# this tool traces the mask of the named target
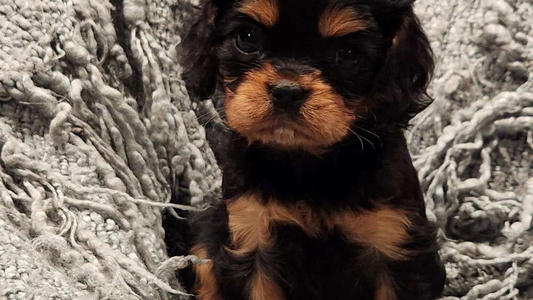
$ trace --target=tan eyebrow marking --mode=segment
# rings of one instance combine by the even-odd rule
[[[277,0],[253,0],[243,4],[238,10],[240,12],[249,16],[258,22],[268,27],[274,26],[278,22],[279,14]]]
[[[327,9],[321,16],[319,22],[319,31],[323,37],[338,37],[346,35],[354,32],[361,31],[367,28],[368,24],[361,19],[353,9],[349,8],[332,7]]]

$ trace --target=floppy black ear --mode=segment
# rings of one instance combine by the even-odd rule
[[[432,99],[426,93],[427,87],[433,73],[434,65],[433,54],[428,40],[412,7],[413,0],[380,0],[389,2],[388,9],[383,9],[377,18],[384,36],[388,39],[388,48],[385,60],[378,78],[378,89],[384,89],[377,92],[382,95],[384,101],[396,108],[393,118],[401,124],[406,124],[411,118],[430,104]],[[395,5],[390,5],[391,1]]]
[[[196,101],[203,100],[211,96],[215,91],[218,72],[218,62],[216,50],[217,45],[216,26],[216,21],[218,10],[216,0],[202,1],[200,13],[193,17],[193,24],[179,46],[181,48],[180,63],[183,68],[182,77],[185,82],[190,98]]]

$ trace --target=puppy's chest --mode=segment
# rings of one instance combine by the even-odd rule
[[[253,195],[246,195],[233,200],[227,203],[228,221],[231,239],[227,249],[234,254],[244,256],[259,251],[271,251],[285,241],[306,241],[315,245],[330,246],[334,247],[336,241],[341,241],[347,244],[359,247],[364,250],[371,250],[375,253],[394,260],[404,260],[408,255],[407,250],[402,247],[409,239],[408,230],[411,224],[409,217],[403,211],[384,206],[367,211],[354,211],[350,210],[335,212],[323,212],[312,208],[303,201],[290,204],[282,204],[274,200],[265,204],[261,202]]]

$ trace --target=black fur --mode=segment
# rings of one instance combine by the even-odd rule
[[[234,33],[241,25],[254,22],[234,12],[235,1],[205,1],[201,14],[182,43],[183,76],[192,99],[201,100],[211,97],[221,108],[225,97],[222,76],[237,78],[230,89],[235,88],[244,74],[257,67],[260,60],[269,60],[275,66],[294,65],[296,69],[307,66],[321,70],[324,78],[348,102],[363,98],[372,100],[365,104],[367,109],[353,127],[364,139],[350,135],[320,156],[302,151],[280,150],[256,143],[250,145],[245,138],[230,129],[208,128],[220,147],[216,152],[223,171],[223,198],[229,200],[251,191],[265,198],[287,203],[303,199],[315,210],[333,214],[348,210],[371,210],[383,205],[412,213],[411,239],[403,247],[412,250],[413,255],[408,261],[394,261],[365,254],[361,246],[346,242],[340,233],[333,232],[324,240],[311,239],[298,227],[286,225],[272,227],[276,240],[275,247],[267,252],[257,251],[247,257],[235,257],[222,248],[229,243],[230,235],[225,201],[216,204],[208,212],[194,217],[193,228],[195,235],[193,244],[204,244],[214,265],[220,291],[224,298],[234,300],[247,299],[249,275],[259,268],[274,278],[283,289],[286,299],[373,299],[373,287],[379,272],[386,268],[394,279],[398,299],[413,300],[435,299],[442,291],[445,275],[438,255],[435,229],[426,219],[424,201],[415,170],[412,164],[402,132],[410,119],[431,102],[425,91],[433,69],[433,60],[428,41],[412,9],[413,0],[280,0],[280,23],[264,31],[269,43],[263,52],[257,56],[243,55],[234,46]],[[367,30],[344,39],[323,40],[314,29],[317,17],[328,2],[336,2],[340,5],[353,6],[370,25]],[[360,65],[355,70],[342,70],[332,65],[330,52],[346,45],[356,48],[361,57]]]
[[[349,141],[324,157],[318,158],[301,153],[283,153],[258,146],[248,147],[237,142],[228,150],[228,159],[222,159],[224,172],[224,199],[231,199],[244,191],[253,190],[261,191],[265,199],[272,197],[279,200],[290,202],[296,199],[308,199],[308,203],[318,210],[335,212],[351,209],[372,209],[377,203],[415,212],[418,217],[412,221],[416,224],[411,231],[412,241],[404,247],[417,253],[411,260],[398,262],[390,261],[388,267],[396,282],[399,300],[417,300],[434,299],[441,293],[444,280],[444,272],[437,253],[438,246],[435,237],[435,228],[426,221],[423,199],[416,174],[405,146],[405,139],[399,134],[384,137],[383,147],[376,151],[370,148],[360,153],[359,142]],[[281,226],[274,228],[277,239],[276,248],[270,253],[259,252],[246,259],[236,258],[220,249],[222,245],[227,245],[229,237],[225,204],[221,202],[209,212],[193,222],[197,236],[195,242],[207,245],[209,254],[219,267],[216,271],[225,299],[246,299],[246,278],[262,259],[266,262],[276,261],[280,268],[267,271],[276,276],[286,292],[286,299],[373,299],[371,288],[380,263],[371,257],[360,256],[361,247],[344,242],[339,233],[332,233],[326,241],[317,241],[308,237],[297,227]]]

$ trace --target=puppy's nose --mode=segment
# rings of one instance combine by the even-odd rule
[[[303,88],[297,83],[293,81],[287,80],[280,80],[274,85],[270,87],[270,93],[271,99],[273,103],[276,107],[284,109],[293,108],[299,108],[306,98],[308,93],[308,91]]]

